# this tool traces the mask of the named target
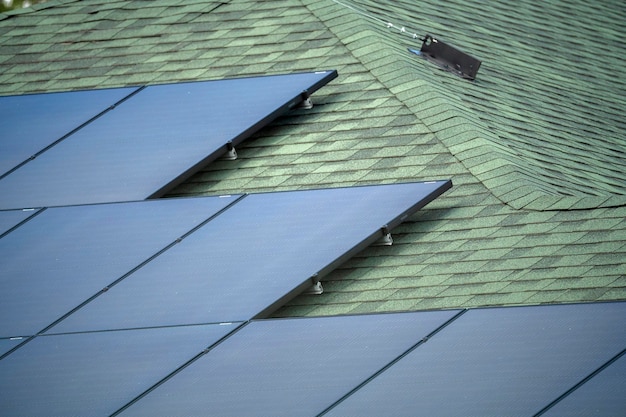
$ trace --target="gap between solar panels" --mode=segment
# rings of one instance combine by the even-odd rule
[[[160,197],[204,166],[221,156],[236,157],[235,147],[254,133],[280,116],[299,106],[310,107],[312,94],[338,76],[336,69],[315,72],[157,85],[147,87],[0,97],[0,109],[18,111],[15,117],[2,120],[3,137],[0,141],[0,195],[0,209],[15,209],[129,201]],[[27,107],[38,112],[31,121],[29,114],[19,110]]]

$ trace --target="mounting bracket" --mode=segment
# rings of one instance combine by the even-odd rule
[[[323,288],[321,283],[318,278],[317,274],[316,274],[311,277],[312,285],[308,289],[303,292],[303,294],[310,295],[319,295],[323,293]]]
[[[231,141],[230,140],[227,144],[227,152],[224,156],[224,159],[229,160],[236,160],[237,158],[237,152]]]
[[[306,90],[304,90],[301,94],[302,101],[298,106],[298,108],[305,109],[309,109],[313,108],[313,102],[312,102],[310,93]]]
[[[373,245],[374,246],[389,246],[393,245],[393,239],[387,225],[386,225],[381,228],[382,235],[381,238],[376,241]]]

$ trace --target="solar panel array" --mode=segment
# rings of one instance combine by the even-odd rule
[[[231,416],[414,415],[521,416],[622,415],[626,407],[623,378],[626,335],[621,322],[626,312],[626,302],[460,310],[287,319],[275,319],[95,332],[40,335],[0,361],[0,386],[3,408],[9,415],[168,416],[210,415]]]
[[[37,337],[0,362],[0,384],[3,414],[9,416],[107,416],[114,412],[122,405],[132,400],[160,380],[230,332],[237,324],[209,324],[198,326],[188,326],[84,333]]]
[[[332,416],[374,415],[414,416],[417,410],[425,415],[436,416],[462,415],[467,416],[534,416],[616,356],[621,354],[626,347],[626,330],[622,324],[626,313],[626,303],[587,304],[469,310],[354,393],[341,401],[324,415]],[[626,410],[626,398],[623,390],[612,400],[622,411]],[[602,398],[589,398],[588,407],[597,407]],[[609,395],[612,387],[606,385]],[[604,384],[598,378],[595,383]],[[577,398],[575,390],[571,398]]]
[[[0,179],[0,209],[25,208],[138,200],[160,196],[208,163],[227,152],[229,146],[235,146],[257,130],[301,103],[308,96],[336,77],[335,70],[307,73],[148,86],[140,89],[99,90],[25,96],[0,97],[0,111],[10,113],[0,127],[0,174],[5,173]]]
[[[315,282],[346,259],[383,236],[383,228],[391,228],[451,187],[451,181],[429,182],[199,198],[158,200],[45,208],[20,223],[0,239],[0,391],[11,400],[3,401],[3,410],[12,415],[107,415],[119,410],[244,324],[255,318],[262,317]],[[377,343],[386,345],[388,338],[383,336]],[[409,325],[406,335],[413,334]]]
[[[93,331],[248,320],[274,308],[275,302],[312,285],[311,277],[323,275],[334,266],[380,237],[382,226],[393,225],[449,188],[450,181],[431,182],[259,194],[255,195],[156,200],[136,202],[48,208],[5,235],[0,241],[0,337],[20,337],[38,334],[51,327],[53,332]]]
[[[335,70],[315,73],[19,97],[0,97],[0,104],[14,111],[0,144],[0,408],[3,414],[21,416],[263,415],[308,416],[335,415],[550,415],[622,415],[626,410],[625,360],[626,332],[620,324],[626,312],[626,303],[614,303],[444,311],[276,320],[262,319],[451,187],[451,181],[442,181],[245,195],[123,202],[155,197],[289,109],[336,76]]]
[[[314,416],[404,353],[419,341],[454,317],[458,311],[438,311],[419,314],[397,314],[255,321],[251,322],[206,354],[200,357],[121,413],[122,416],[151,416],[158,415],[179,416],[202,415],[237,416]]]

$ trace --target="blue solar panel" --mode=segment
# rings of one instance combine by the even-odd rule
[[[474,310],[467,312],[330,411],[327,415],[338,416],[382,415],[414,416],[418,409],[420,414],[431,416],[532,416],[622,350],[626,344],[626,333],[623,326],[623,319],[626,315],[626,303],[616,303]]]
[[[88,299],[119,278],[234,201],[237,196],[194,199],[177,199],[130,203],[65,207],[47,209],[42,213],[0,239],[0,337],[33,335]]]
[[[626,357],[623,356],[610,365],[563,399],[542,415],[546,417],[577,417],[600,416],[626,416]]]
[[[106,110],[138,89],[136,88],[118,88],[97,90],[0,97],[0,131],[2,135],[0,142],[0,176],[25,161],[74,130]]]
[[[256,321],[249,324],[215,348],[122,412],[120,416],[153,416],[157,415],[178,416],[206,415],[217,416],[315,416],[327,406],[354,388],[454,316],[458,312],[441,311],[435,312]]]
[[[23,208],[136,200],[159,196],[186,178],[198,169],[226,152],[229,141],[235,145],[300,102],[303,90],[314,91],[337,76],[336,70],[309,73],[152,86],[147,87],[32,161],[0,180],[0,208]]]
[[[0,339],[0,357],[9,351],[17,346],[18,344],[23,342],[23,339],[19,338],[15,339],[11,339],[7,338],[5,339]]]
[[[450,187],[450,181],[432,182],[259,194],[247,196],[159,257],[146,265],[51,329],[52,332],[64,332],[247,320],[272,310],[311,285],[311,277],[316,274],[321,276],[381,236],[380,228],[386,224],[394,225]]]
[[[0,391],[2,395],[2,416],[33,416],[108,416],[154,384],[171,373],[236,328],[236,324],[214,325],[180,327],[48,336],[39,336],[0,361]]]
[[[11,210],[9,211],[0,211],[0,236],[1,236],[11,229],[37,212],[36,210]]]

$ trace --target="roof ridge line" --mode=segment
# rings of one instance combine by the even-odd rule
[[[414,114],[433,132],[459,161],[470,172],[500,201],[513,209],[539,211],[584,210],[589,209],[618,207],[626,205],[626,196],[595,196],[591,195],[571,196],[554,194],[543,188],[524,172],[523,165],[515,163],[515,158],[520,158],[514,150],[500,144],[499,138],[479,117],[469,118],[466,113],[474,111],[465,107],[459,97],[450,90],[448,95],[440,89],[434,88],[424,79],[417,87],[408,85],[420,80],[416,77],[407,78],[416,71],[408,55],[403,58],[396,46],[389,44],[365,18],[369,17],[356,9],[335,0],[302,0],[303,4],[332,32],[336,35],[358,60]],[[379,48],[373,58],[369,52],[359,54],[359,41],[369,36],[374,37],[389,48]],[[442,107],[437,114],[448,113],[443,117],[425,117],[414,109],[427,101],[433,101],[437,101],[432,107]],[[350,14],[356,17],[347,28],[338,29],[336,25],[328,24],[330,20]],[[464,158],[459,155],[468,152],[468,143],[472,143],[472,158]],[[435,133],[449,130],[449,136]],[[352,32],[350,37],[345,37],[344,31]],[[388,61],[381,65],[372,65],[382,61]],[[448,127],[436,127],[444,122]],[[481,81],[474,81],[471,85],[478,85]],[[458,125],[463,125],[463,131],[458,130]],[[453,81],[444,78],[444,83]],[[437,67],[432,71],[443,71]],[[387,23],[382,30],[390,27]],[[474,127],[468,131],[467,125]],[[460,83],[469,81],[459,79]],[[393,77],[384,76],[393,73]]]

